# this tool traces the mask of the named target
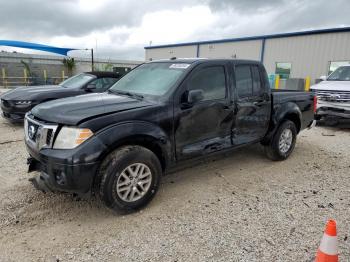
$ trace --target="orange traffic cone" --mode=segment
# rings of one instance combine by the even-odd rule
[[[327,223],[325,231],[321,241],[321,243],[317,252],[316,258],[315,262],[338,262],[338,256],[337,241],[336,222],[333,220],[329,220]]]

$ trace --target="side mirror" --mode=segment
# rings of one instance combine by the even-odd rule
[[[204,96],[203,94],[203,90],[199,89],[195,89],[197,90],[190,90],[187,95],[187,101],[186,101],[187,103],[193,105],[191,104],[195,104],[195,103],[200,101],[203,100]]]
[[[326,81],[327,80],[327,76],[320,76],[319,80],[320,79],[322,81]]]
[[[84,88],[89,91],[91,90],[95,90],[96,89],[96,85],[94,84],[89,84]]]

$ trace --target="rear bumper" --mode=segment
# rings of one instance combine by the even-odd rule
[[[308,129],[310,129],[316,126],[317,122],[318,121],[314,120],[309,124]]]

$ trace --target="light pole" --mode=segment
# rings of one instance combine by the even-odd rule
[[[90,48],[84,49],[86,50],[91,50],[91,71],[94,71],[94,53],[93,48],[89,49]]]

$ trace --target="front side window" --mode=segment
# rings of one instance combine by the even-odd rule
[[[85,85],[93,79],[97,77],[96,76],[84,73],[83,74],[79,74],[70,78],[69,78],[61,83],[60,82],[60,86],[67,88],[79,88]]]
[[[350,65],[350,61],[332,61],[334,62],[330,62],[329,66],[328,75],[329,75],[335,71],[335,70],[341,66],[343,66]]]
[[[117,80],[117,78],[107,77],[103,77],[105,78],[100,78],[92,81],[90,84],[95,85],[96,89],[99,90],[105,90],[113,85]]]
[[[350,81],[350,66],[342,66],[338,68],[327,78],[327,80],[332,81]]]
[[[287,62],[277,62],[276,65],[275,74],[279,75],[281,79],[288,79],[290,76],[291,72],[291,68],[292,64]]]
[[[138,67],[131,71],[114,84],[109,90],[112,92],[115,91],[121,91],[144,95],[158,96],[162,96],[167,92],[184,73],[191,64],[186,64],[162,62],[155,63],[144,64]]]
[[[190,78],[187,85],[187,90],[199,90],[197,89],[203,90],[203,100],[213,100],[224,99],[226,96],[226,84],[225,71],[223,66],[214,66],[210,67],[204,68],[195,72]]]

